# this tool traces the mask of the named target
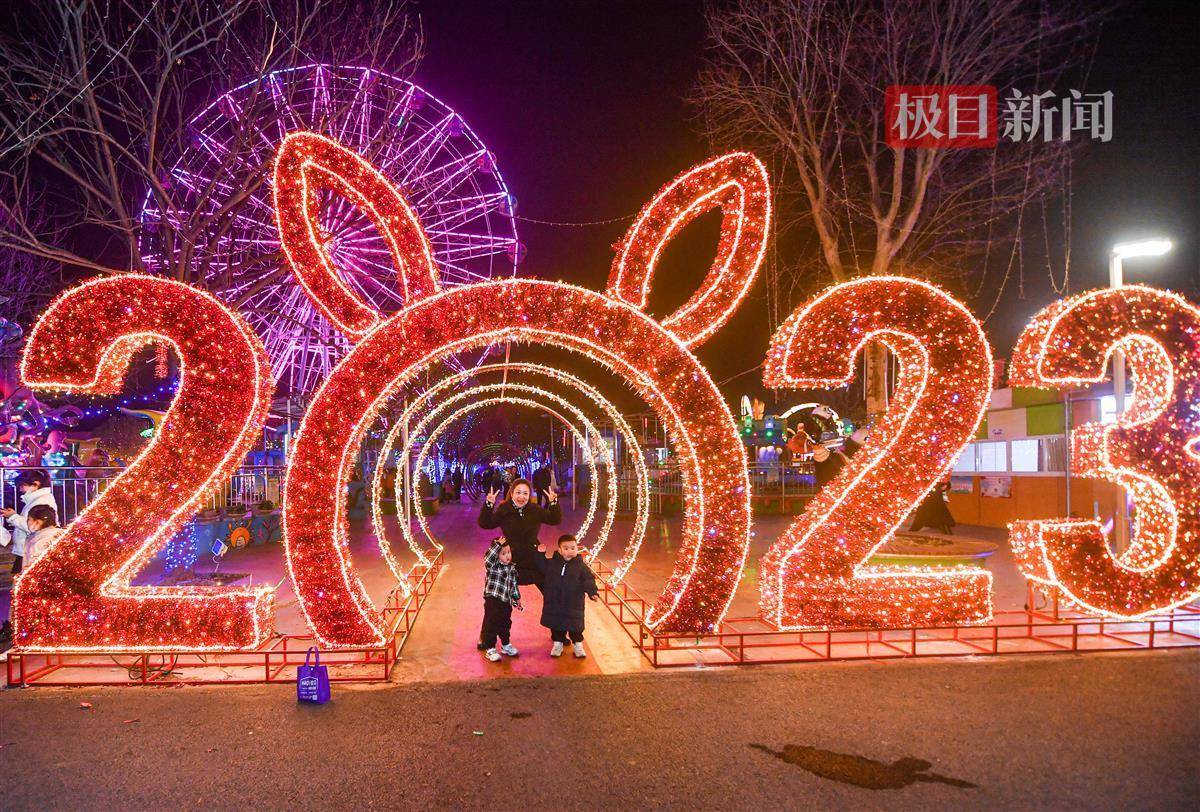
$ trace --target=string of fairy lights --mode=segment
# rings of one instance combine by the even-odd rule
[[[767,386],[806,388],[841,386],[854,380],[856,356],[871,339],[885,343],[897,358],[900,373],[891,406],[837,476],[819,492],[760,562],[760,613],[776,626],[789,629],[901,627],[987,622],[992,616],[991,573],[979,567],[925,568],[863,565],[887,541],[938,481],[944,478],[984,417],[991,393],[992,355],[981,326],[966,307],[935,286],[907,277],[870,277],[836,285],[797,310],[774,334],[763,369]]]
[[[435,433],[426,433],[429,423],[449,407],[471,396],[479,396],[493,391],[502,393],[505,387],[501,384],[485,389],[477,385],[456,393],[452,400],[442,402],[422,417],[417,426],[409,431],[409,438],[400,452],[400,459],[407,461],[417,436],[426,437],[422,451],[433,446],[434,442],[456,418],[469,412],[470,408],[462,408],[440,425]],[[389,458],[405,430],[410,428],[413,414],[426,409],[430,401],[446,390],[473,376],[474,371],[463,371],[444,380],[424,392],[405,409],[387,435],[379,453],[381,459]],[[372,483],[373,525],[382,547],[390,549],[387,539],[386,528],[379,508],[382,504],[382,468],[376,470]],[[409,548],[422,564],[429,566],[430,560],[405,522],[400,522],[401,529]],[[560,415],[556,415],[572,430],[573,435],[587,447],[588,437],[598,436],[598,430],[585,418],[581,421],[585,427],[583,431]],[[592,493],[587,514],[579,532],[584,535],[594,516],[598,498]],[[442,548],[433,536],[423,516],[418,518],[424,533],[436,549]],[[394,497],[399,504],[404,498],[402,479],[396,478]],[[413,482],[412,497],[416,500],[419,496],[419,483]],[[588,456],[589,471],[596,477],[594,461]],[[417,462],[423,463],[425,456],[424,452]],[[422,466],[418,463],[413,470],[420,471]],[[494,405],[504,401],[494,401]]]
[[[692,168],[665,185],[640,212],[619,246],[605,294],[561,282],[514,278],[441,290],[428,239],[403,195],[368,161],[325,136],[298,131],[285,137],[273,166],[275,214],[285,257],[308,297],[355,345],[319,388],[295,438],[283,500],[286,565],[303,615],[321,646],[341,648],[384,645],[389,632],[351,557],[344,491],[367,433],[397,394],[451,355],[498,343],[546,345],[583,356],[622,381],[660,416],[674,445],[683,482],[684,517],[675,567],[642,621],[655,632],[704,634],[720,627],[743,573],[750,540],[750,488],[746,457],[731,411],[692,350],[727,322],[753,284],[764,255],[772,214],[766,169],[749,153],[731,153]],[[89,395],[118,393],[134,354],[149,344],[173,347],[180,360],[179,390],[156,435],[136,459],[17,580],[13,610],[16,644],[20,651],[210,651],[254,648],[273,632],[272,587],[131,587],[133,578],[241,463],[262,430],[272,390],[266,352],[244,320],[210,295],[170,280],[129,273],[86,282],[57,298],[34,326],[22,357],[21,378],[32,387]],[[898,568],[866,563],[931,487],[945,475],[983,418],[991,388],[991,352],[979,323],[963,305],[935,286],[905,277],[872,277],[837,285],[796,310],[773,337],[763,372],[769,387],[842,387],[853,379],[855,357],[869,340],[882,341],[896,355],[900,371],[894,403],[861,449],[764,556],[760,565],[760,615],[782,629],[879,628],[986,622],[992,614],[991,575],[981,568]],[[1144,617],[1200,598],[1200,356],[1200,310],[1175,294],[1135,286],[1074,296],[1040,312],[1017,343],[1011,379],[1026,386],[1073,386],[1102,380],[1107,356],[1118,347],[1130,360],[1136,384],[1132,407],[1114,426],[1081,426],[1073,436],[1076,470],[1126,487],[1138,504],[1133,546],[1117,556],[1109,551],[1098,523],[1067,520],[1013,523],[1010,538],[1023,573],[1085,609],[1115,617]],[[390,456],[404,426],[437,437],[465,413],[488,404],[516,403],[559,413],[595,465],[614,465],[602,435],[582,410],[552,387],[570,390],[604,413],[631,450],[639,483],[637,520],[613,580],[624,577],[644,537],[649,504],[648,479],[635,434],[611,402],[582,380],[545,364],[508,363],[448,376],[407,407],[384,443]],[[317,223],[319,189],[331,190],[359,206],[387,240],[407,304],[391,317],[375,311],[340,278]],[[644,313],[655,268],[666,244],[690,221],[716,207],[723,213],[716,258],[697,290],[680,309],[659,321]],[[609,473],[609,511],[589,554],[599,554],[612,526],[616,478]],[[387,562],[403,591],[411,575],[392,557]],[[468,382],[469,376],[504,372],[503,383]],[[507,379],[509,371],[550,381],[541,386]],[[431,561],[402,522],[421,567]],[[372,517],[386,559],[390,554],[378,512]],[[417,454],[418,469],[434,443],[429,439]]]
[[[330,189],[352,202],[373,222],[390,249],[404,301],[411,302],[440,289],[433,251],[414,211],[393,184],[364,158],[331,138],[310,131],[291,131],[278,147],[273,172],[273,201],[281,245],[291,269],[314,305],[340,330],[352,340],[359,339],[382,320],[382,314],[356,294],[335,267],[319,223],[319,189]]]
[[[1146,617],[1200,599],[1200,459],[1194,449],[1200,428],[1200,309],[1178,295],[1140,285],[1087,292],[1055,303],[1039,312],[1017,341],[1009,376],[1014,385],[1064,387],[1100,382],[1104,378],[1108,355],[1118,348],[1125,353],[1135,384],[1129,407],[1113,425],[1087,424],[1076,427],[1072,435],[1072,463],[1075,474],[1109,480],[1128,490],[1136,506],[1131,546],[1117,555],[1109,548],[1101,524],[1092,520],[1016,521],[1010,525],[1010,543],[1022,572],[1084,610],[1127,620]]]
[[[725,325],[750,289],[765,255],[771,219],[770,185],[765,166],[751,153],[739,152],[726,154],[688,170],[666,185],[641,211],[622,241],[613,262],[608,285],[608,295],[642,309],[646,307],[653,275],[664,247],[688,224],[707,211],[720,207],[723,215],[715,260],[697,291],[679,309],[662,320],[663,326],[690,347],[696,347]]]
[[[180,391],[148,446],[16,581],[12,613],[15,643],[22,651],[135,651],[173,649],[204,651],[254,648],[271,635],[273,587],[130,587],[134,577],[192,517],[206,499],[230,477],[254,445],[266,418],[272,391],[270,368],[262,344],[243,319],[210,295],[171,280],[132,274],[94,279],[62,294],[36,322],[21,360],[21,376],[28,385],[42,389],[103,394],[117,393],[135,352],[153,342],[169,342],[180,358]]]
[[[581,447],[591,448],[603,442],[602,436],[593,422],[581,411],[564,398],[547,390],[515,383],[506,384],[473,385],[440,402],[436,407],[418,420],[414,430],[416,434],[429,436],[431,440],[440,436],[461,416],[472,411],[503,404],[518,405],[544,409],[565,424]],[[598,492],[593,488],[585,515],[576,533],[582,541],[587,535],[599,505]],[[588,454],[585,461],[594,482],[598,481],[597,457],[601,466],[611,470],[611,459],[605,449],[595,456]],[[431,446],[428,442],[419,450],[415,468],[419,470]],[[417,519],[424,535],[432,541],[432,535],[422,515]],[[404,533],[411,549],[420,548],[409,528]],[[401,450],[402,457],[412,452],[412,437]],[[525,393],[528,397],[507,397],[508,393]],[[401,498],[399,491],[404,484],[397,481],[397,498]],[[610,500],[615,500],[616,492],[614,487],[610,494]],[[477,408],[476,403],[487,404]]]
[[[547,365],[525,362],[490,364],[450,375],[422,393],[407,406],[388,433],[379,451],[380,460],[390,459],[395,452],[395,445],[407,429],[409,438],[425,437],[425,448],[431,448],[443,427],[432,433],[411,426],[412,415],[425,409],[430,402],[447,390],[460,386],[469,379],[486,377],[496,373],[542,377],[582,395],[612,423],[617,436],[625,445],[635,471],[636,491],[634,524],[620,559],[614,567],[611,580],[616,583],[623,577],[635,559],[644,539],[650,511],[649,475],[637,436],[617,407],[597,390],[575,376]],[[407,573],[392,552],[382,511],[385,467],[378,465],[372,478],[372,517],[373,527],[385,559],[401,584],[405,584]],[[615,470],[609,477],[608,512],[600,537],[588,550],[589,559],[598,555],[611,531],[617,498]],[[418,544],[405,523],[400,522],[409,546],[421,564],[430,565],[425,550]],[[597,491],[591,490],[587,515],[576,535],[582,538],[593,517],[596,507]],[[433,536],[423,516],[418,515],[418,521],[427,538],[437,550],[442,547]],[[585,446],[585,460],[592,472],[593,482],[597,481],[590,447]],[[505,384],[484,390],[477,386],[467,390],[477,396],[486,391],[505,391]],[[597,437],[597,448],[603,442],[598,433],[573,430],[577,439],[590,434]],[[397,478],[395,485],[397,505],[403,498],[401,478]],[[407,460],[413,442],[411,438],[398,458]],[[537,392],[517,383],[519,391]],[[454,421],[448,419],[442,426],[447,426]],[[418,494],[414,483],[414,499]],[[419,463],[414,470],[422,470]]]
[[[546,390],[511,383],[506,385],[481,386],[473,387],[439,405],[438,409],[421,420],[419,430],[424,431],[445,412],[450,412],[430,433],[430,437],[438,437],[463,414],[502,404],[521,406],[547,411],[565,424],[577,443],[586,448],[603,445],[603,438],[596,427],[584,414],[563,398]],[[611,456],[604,447],[595,454],[588,453],[584,458],[593,483],[600,483],[599,468],[607,469],[608,500],[603,523],[591,548],[598,551],[606,542],[616,516],[617,484]],[[586,541],[599,505],[599,489],[591,488],[584,518],[575,533],[581,544]],[[418,512],[416,517],[422,532],[432,543],[436,544],[424,515]],[[418,471],[431,446],[425,444],[417,454]],[[406,537],[411,536],[411,529],[401,522]],[[519,397],[509,392],[528,393],[528,397]],[[414,537],[410,539],[410,546],[419,546]],[[476,399],[463,405],[457,405],[467,399]],[[566,411],[566,416],[557,411],[556,406]],[[491,392],[504,393],[488,397]]]

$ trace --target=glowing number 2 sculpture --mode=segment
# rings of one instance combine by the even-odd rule
[[[932,285],[909,278],[875,277],[839,284],[794,313],[773,336],[764,371],[766,385],[805,388],[841,386],[853,380],[856,355],[871,338],[884,342],[897,356],[900,372],[893,404],[866,441],[763,558],[760,569],[762,616],[782,628],[881,628],[988,621],[992,613],[990,573],[978,568],[929,569],[872,567],[864,563],[890,537],[915,506],[946,473],[978,427],[988,403],[991,385],[991,351],[979,324],[965,307]]]
[[[1136,507],[1132,545],[1119,556],[1111,552],[1098,522],[1081,520],[1017,521],[1010,526],[1011,542],[1019,564],[1026,576],[1057,589],[1074,604],[1114,617],[1138,619],[1200,598],[1200,457],[1195,446],[1200,430],[1200,309],[1172,293],[1138,286],[1086,293],[1051,305],[1036,316],[1017,342],[1009,376],[1014,385],[1064,387],[1102,381],[1109,353],[1118,348],[1124,351],[1136,383],[1129,407],[1115,425],[1085,424],[1074,429],[1072,463],[1075,475],[1112,480],[1130,491]]]
[[[719,266],[710,271],[692,308],[696,314],[670,332],[635,304],[571,285],[523,279],[464,286],[431,294],[411,277],[427,272],[426,254],[399,195],[377,187],[377,180],[335,142],[307,132],[285,138],[275,169],[277,216],[287,255],[301,277],[323,311],[350,332],[369,330],[317,392],[295,442],[285,499],[285,538],[289,568],[301,607],[320,642],[331,647],[379,645],[386,639],[383,624],[349,558],[343,491],[367,428],[391,395],[423,369],[452,353],[500,341],[543,343],[577,352],[610,368],[628,381],[660,415],[677,445],[687,495],[681,553],[663,594],[647,614],[647,625],[666,631],[708,631],[722,619],[738,582],[749,540],[749,485],[744,452],[730,412],[705,369],[686,348],[727,321],[760,265],[770,212],[764,171],[752,155],[731,156],[727,171],[685,175],[649,205],[638,221],[647,225],[626,237],[623,250],[632,258],[613,273],[612,289],[619,288],[622,280],[649,277],[657,251],[644,252],[643,242],[661,246],[688,212],[722,205],[738,227],[722,229]],[[411,274],[404,288],[414,295],[403,310],[377,323],[336,279],[311,224],[312,208],[295,204],[306,195],[302,167],[316,168],[359,204],[374,206],[380,226],[411,233],[391,243],[409,254],[397,257],[398,272]],[[735,201],[705,198],[715,182],[723,184],[728,175],[742,191]]]
[[[134,651],[151,649],[226,650],[255,647],[271,634],[272,587],[130,587],[132,578],[230,476],[260,436],[272,393],[271,372],[262,345],[243,320],[209,295],[173,281],[139,275],[125,275],[93,280],[63,294],[38,320],[23,354],[21,374],[28,386],[93,394],[117,393],[133,354],[151,341],[169,341],[179,354],[182,370],[179,392],[151,443],[68,528],[67,532],[17,580],[13,608],[15,645],[22,651]]]

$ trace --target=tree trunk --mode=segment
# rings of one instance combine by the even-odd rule
[[[889,349],[880,341],[870,341],[864,349],[866,387],[865,398],[868,423],[873,424],[881,418],[888,406],[888,398],[887,375],[889,359]]]

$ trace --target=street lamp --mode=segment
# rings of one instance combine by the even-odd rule
[[[1171,241],[1166,239],[1153,239],[1114,245],[1110,253],[1109,266],[1110,288],[1120,288],[1123,284],[1123,260],[1129,258],[1160,256],[1168,252],[1172,247]],[[1128,518],[1127,499],[1124,489],[1118,487],[1118,503],[1114,519],[1114,545],[1118,554],[1128,546]],[[1113,379],[1115,412],[1118,416],[1124,412],[1126,388],[1124,354],[1118,349],[1113,355]]]

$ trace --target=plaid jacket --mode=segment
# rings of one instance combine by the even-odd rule
[[[518,577],[516,565],[512,563],[504,564],[499,561],[500,542],[493,541],[485,555],[484,563],[486,572],[484,595],[507,601],[515,605],[521,600],[517,582]]]

